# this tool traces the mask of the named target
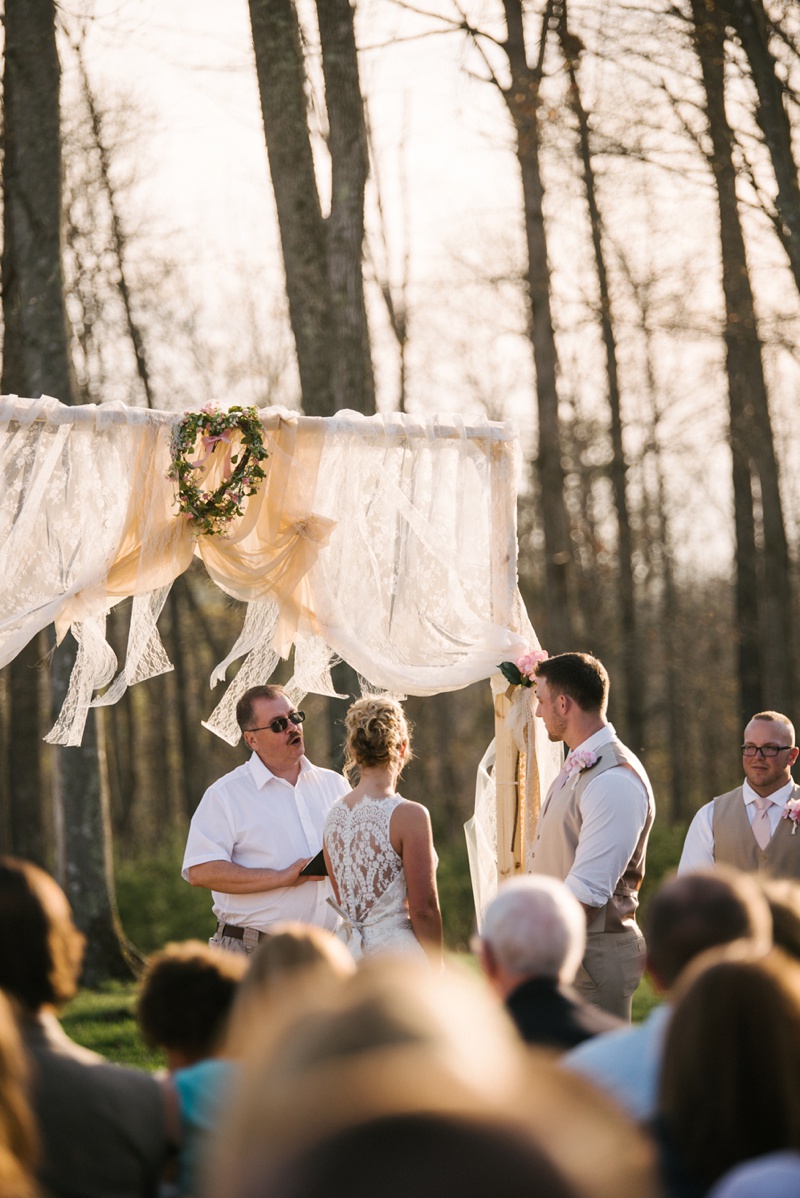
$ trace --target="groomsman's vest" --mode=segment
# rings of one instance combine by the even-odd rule
[[[768,846],[764,850],[757,844],[749,822],[743,795],[742,786],[713,799],[712,823],[714,837],[714,858],[716,863],[723,863],[747,872],[755,872],[783,878],[800,878],[800,832],[792,834],[793,820],[781,818]],[[795,786],[789,800],[800,800],[800,786]]]
[[[644,874],[646,845],[655,814],[654,799],[647,775],[621,742],[615,740],[601,747],[595,765],[570,778],[558,792],[549,791],[538,822],[530,867],[531,873],[549,875],[565,880],[572,867],[582,827],[581,798],[588,784],[606,770],[619,766],[631,768],[645,787],[648,798],[647,816],[634,852],[611,897],[605,905],[599,908],[587,926],[587,932],[623,932],[635,925],[635,913],[639,903],[638,894]]]

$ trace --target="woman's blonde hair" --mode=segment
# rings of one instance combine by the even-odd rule
[[[38,1156],[38,1140],[34,1118],[28,1099],[28,1064],[14,1014],[13,1003],[0,990],[0,1193],[5,1198],[35,1198],[40,1192],[34,1180],[34,1170]]]
[[[410,727],[402,708],[397,701],[381,696],[371,696],[359,699],[352,704],[345,718],[346,737],[344,773],[349,779],[358,770],[368,767],[404,764],[411,759],[411,744]],[[405,756],[401,752],[403,744],[407,745]]]

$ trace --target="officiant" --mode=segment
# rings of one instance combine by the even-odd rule
[[[339,918],[327,901],[329,886],[326,877],[300,873],[322,848],[322,830],[331,804],[351,789],[342,775],[314,765],[306,758],[303,731],[304,713],[295,709],[281,686],[264,685],[248,689],[237,703],[237,722],[252,753],[248,761],[218,780],[206,791],[192,819],[181,874],[190,884],[211,890],[218,929],[209,944],[249,954],[271,926],[289,920],[312,924],[334,931]]]

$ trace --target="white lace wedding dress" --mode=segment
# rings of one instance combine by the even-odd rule
[[[343,919],[343,932],[354,958],[381,952],[410,955],[428,960],[413,931],[407,909],[407,888],[402,859],[392,846],[389,834],[391,815],[403,798],[394,796],[376,798],[364,797],[351,808],[341,799],[329,811],[324,830],[324,838],[340,898],[340,905],[328,900],[339,912]]]

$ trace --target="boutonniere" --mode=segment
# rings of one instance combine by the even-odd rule
[[[507,661],[501,662],[498,668],[509,683],[515,686],[520,686],[529,688],[533,686],[535,679],[535,670],[537,665],[548,658],[548,652],[542,649],[534,649],[519,657],[515,662]]]
[[[797,830],[798,822],[800,822],[800,798],[787,801],[781,814],[781,819],[788,819],[792,821],[792,835],[796,834]]]
[[[568,779],[593,767],[599,759],[599,755],[595,750],[580,749],[574,751],[569,754],[566,760],[567,776]]]

